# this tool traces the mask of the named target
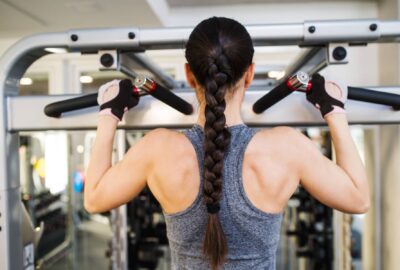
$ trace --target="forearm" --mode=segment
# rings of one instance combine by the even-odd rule
[[[86,175],[85,188],[84,194],[86,202],[93,194],[102,177],[106,172],[112,165],[112,154],[113,144],[115,132],[118,122],[114,118],[107,116],[100,116],[98,121],[98,125],[96,137],[92,151],[90,160]]]
[[[336,161],[337,165],[343,169],[352,181],[355,187],[359,190],[362,197],[368,197],[369,195],[368,184],[365,169],[361,159],[351,135],[346,115],[344,114],[334,114],[326,116],[326,120],[330,130],[336,155]]]

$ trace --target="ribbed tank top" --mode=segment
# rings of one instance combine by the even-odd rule
[[[266,213],[255,207],[245,194],[242,178],[242,169],[245,150],[249,142],[257,131],[242,124],[228,127],[231,133],[231,142],[225,153],[224,166],[223,190],[220,205],[219,217],[228,242],[228,251],[227,260],[222,269],[226,270],[255,269],[275,269],[276,261],[276,253],[278,244],[282,217],[282,213]],[[202,247],[207,217],[207,211],[202,199],[203,187],[203,172],[204,152],[203,148],[204,136],[202,127],[196,124],[190,129],[183,131],[192,144],[196,152],[199,166],[201,184],[199,192],[193,203],[186,209],[180,212],[172,214],[164,214],[166,223],[172,261],[172,269],[188,269],[193,270],[202,269],[210,269],[209,265],[202,255]]]

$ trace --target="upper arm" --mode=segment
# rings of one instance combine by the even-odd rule
[[[165,129],[156,129],[149,132],[128,150],[123,159],[106,171],[96,188],[93,192],[91,204],[93,208],[91,212],[103,212],[117,207],[130,201],[141,192],[146,185],[148,176],[154,163],[154,158],[160,150],[161,144],[160,142],[165,141],[163,137],[167,136],[169,131]]]
[[[292,142],[293,157],[295,157],[297,166],[297,171],[299,175],[300,183],[312,196],[322,203],[330,207],[344,212],[353,213],[357,213],[362,212],[362,197],[348,174],[331,160],[324,156],[310,139],[299,132],[291,129],[289,137]]]

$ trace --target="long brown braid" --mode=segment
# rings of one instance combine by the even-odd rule
[[[203,199],[207,208],[208,217],[203,246],[203,253],[210,263],[212,269],[217,269],[224,263],[228,250],[227,241],[219,218],[220,202],[222,191],[225,152],[230,143],[230,133],[226,125],[225,110],[226,104],[225,100],[226,94],[243,75],[251,63],[254,51],[251,39],[245,28],[239,23],[231,19],[213,17],[202,22],[195,28],[189,38],[186,48],[186,58],[196,79],[204,88],[205,105],[204,150],[204,176]]]

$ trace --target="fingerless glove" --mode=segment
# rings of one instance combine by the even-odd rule
[[[325,79],[319,74],[314,74],[311,81],[312,86],[310,91],[308,91],[306,96],[307,100],[320,110],[322,116],[324,117],[330,113],[345,113],[344,107],[344,103],[341,101],[331,96],[327,91],[325,87]],[[343,94],[343,90],[339,88],[342,92]]]
[[[100,87],[97,100],[100,107],[100,115],[108,115],[112,116],[119,121],[121,121],[124,114],[127,111],[138,104],[139,100],[139,97],[133,94],[133,86],[131,80],[125,79],[120,81],[118,80],[114,80],[105,84]]]

